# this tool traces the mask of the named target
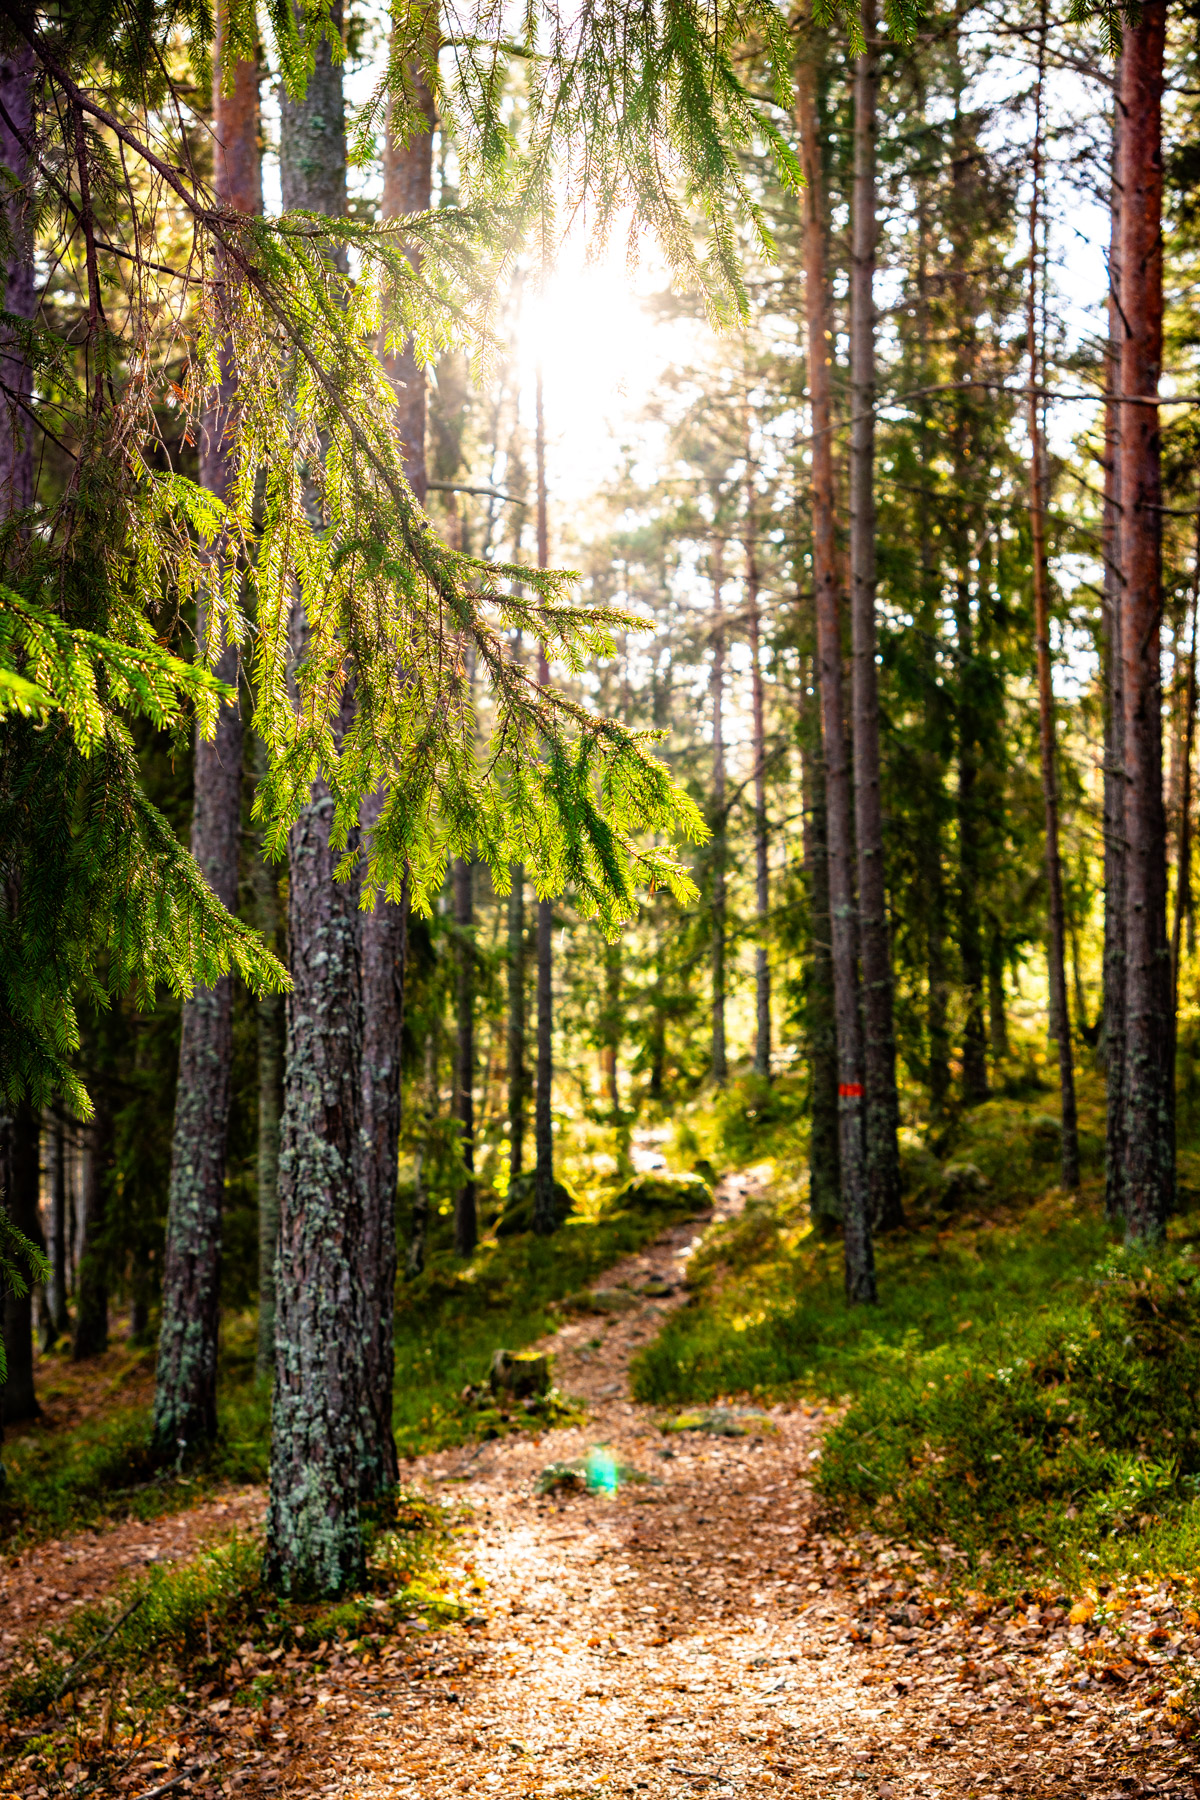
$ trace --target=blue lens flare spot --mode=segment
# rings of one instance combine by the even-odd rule
[[[604,1446],[596,1446],[589,1450],[586,1460],[586,1484],[588,1491],[609,1494],[615,1494],[620,1484],[620,1465],[615,1455]]]

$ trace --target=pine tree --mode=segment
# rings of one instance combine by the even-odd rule
[[[854,789],[863,1005],[866,1151],[873,1218],[878,1228],[891,1229],[903,1222],[897,1130],[899,1121],[881,798],[876,613],[875,407],[876,403],[874,278],[876,254],[876,21],[874,0],[865,0],[860,13],[864,47],[855,64],[853,248],[851,262],[851,372],[850,527]]]
[[[233,977],[227,973],[212,987],[198,987],[183,1007],[154,1410],[154,1439],[164,1453],[180,1455],[215,1438],[222,1216],[233,1038]],[[229,914],[237,911],[242,809],[243,723],[237,691],[240,662],[235,644],[226,640],[215,662],[216,675],[235,690],[234,700],[222,707],[211,739],[196,732],[191,852],[214,894]],[[243,58],[226,65],[224,16],[218,8],[213,91],[214,192],[219,204],[246,215],[262,213],[262,196],[258,75],[256,63]],[[235,474],[228,437],[235,384],[227,347],[223,347],[221,377],[201,420],[200,479],[205,488],[225,504]],[[218,543],[213,560],[231,554],[231,547]],[[208,630],[201,618],[198,634],[203,642]]]
[[[1149,0],[1125,33],[1122,69],[1120,310],[1123,326],[1120,367],[1119,464],[1122,575],[1121,648],[1124,687],[1126,892],[1125,1147],[1124,1215],[1130,1241],[1160,1240],[1174,1197],[1174,1084],[1169,951],[1166,928],[1166,832],[1162,790],[1160,637],[1162,605],[1160,444],[1157,399],[1162,353],[1162,103],[1166,8],[1162,0]]]
[[[825,184],[816,98],[815,69],[811,54],[802,56],[796,75],[796,110],[806,182],[804,198],[804,260],[811,440],[812,561],[815,596],[818,674],[824,751],[830,909],[839,1084],[839,1152],[847,1298],[853,1303],[873,1303],[876,1297],[871,1212],[866,1156],[862,1047],[853,878],[853,828],[848,750],[843,713],[839,587],[834,526],[834,486],[831,437],[831,371],[833,346],[826,268]]]

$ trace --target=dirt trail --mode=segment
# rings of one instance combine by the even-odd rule
[[[603,1286],[622,1292],[628,1311],[570,1321],[549,1341],[559,1384],[588,1403],[586,1427],[500,1441],[420,1460],[407,1473],[438,1495],[463,1502],[471,1520],[454,1553],[464,1579],[482,1576],[481,1617],[461,1628],[423,1631],[416,1621],[379,1662],[338,1653],[318,1672],[289,1652],[290,1681],[264,1714],[235,1706],[210,1684],[174,1709],[176,1742],[148,1744],[112,1772],[119,1791],[143,1797],[162,1786],[203,1799],[289,1796],[289,1800],[432,1800],[477,1792],[513,1797],[792,1795],[900,1800],[917,1794],[967,1800],[1153,1795],[1172,1800],[1200,1796],[1200,1761],[1166,1731],[1148,1693],[1168,1691],[1197,1648],[1192,1623],[1149,1599],[1122,1639],[1101,1623],[1071,1625],[1060,1615],[974,1621],[919,1603],[882,1539],[832,1540],[815,1525],[811,1476],[828,1418],[820,1407],[777,1408],[753,1435],[663,1434],[658,1416],[627,1398],[630,1359],[685,1297],[679,1283],[698,1228],[687,1224],[609,1272]],[[257,1522],[263,1496],[249,1490],[180,1516],[30,1552],[7,1574],[1,1631],[48,1590],[60,1604],[69,1581],[92,1591],[137,1559],[184,1553],[216,1528]],[[599,1445],[650,1479],[604,1493],[537,1496],[536,1479],[549,1464],[581,1458]],[[721,1185],[717,1216],[732,1214],[758,1182],[753,1172]],[[255,1668],[253,1655],[229,1681],[230,1692]],[[1093,1660],[1081,1686],[1080,1651]]]
[[[573,1321],[549,1341],[561,1386],[589,1401],[588,1426],[423,1460],[415,1472],[442,1493],[460,1494],[474,1515],[463,1560],[487,1580],[487,1625],[411,1641],[406,1670],[333,1670],[307,1712],[280,1722],[300,1756],[288,1769],[290,1794],[428,1800],[481,1790],[511,1796],[754,1794],[978,1797],[1200,1793],[1196,1761],[1143,1710],[1145,1668],[1127,1684],[1075,1686],[1085,1629],[1041,1621],[984,1626],[884,1622],[889,1573],[882,1543],[842,1546],[812,1531],[811,1471],[826,1420],[820,1408],[775,1409],[772,1430],[753,1437],[663,1436],[655,1415],[627,1399],[628,1362],[681,1294],[643,1301],[613,1322]],[[652,1479],[609,1495],[535,1496],[538,1472],[602,1444]],[[678,1281],[695,1230],[685,1226],[611,1272],[606,1287]],[[720,1211],[734,1211],[742,1196],[735,1182],[718,1192]],[[1146,1663],[1159,1653],[1143,1641]]]

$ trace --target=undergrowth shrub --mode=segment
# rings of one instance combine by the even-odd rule
[[[262,1580],[262,1544],[257,1538],[238,1534],[186,1561],[158,1566],[124,1584],[114,1595],[76,1611],[32,1649],[4,1694],[4,1712],[11,1717],[31,1717],[49,1710],[77,1688],[112,1689],[121,1684],[151,1710],[190,1682],[215,1678],[220,1683],[245,1648],[283,1647],[386,1632],[414,1611],[442,1618],[462,1615],[465,1602],[444,1584],[443,1557],[447,1526],[441,1507],[402,1489],[369,1508],[364,1524],[371,1580],[367,1590],[334,1603],[297,1601],[275,1596]]]
[[[1059,1550],[1070,1543],[1077,1552],[1190,1513],[1200,1481],[1200,1443],[1195,1402],[1200,1388],[1200,1293],[1193,1259],[1177,1255],[1152,1268],[1118,1250],[1053,1311],[1029,1318],[998,1361],[915,1354],[887,1378],[870,1384],[826,1439],[818,1480],[819,1491],[850,1515],[870,1515],[877,1524],[913,1540],[951,1539],[977,1558]]]

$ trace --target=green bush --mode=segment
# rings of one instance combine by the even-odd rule
[[[869,1510],[877,1521],[910,1539],[951,1538],[974,1553],[1022,1552],[1029,1543],[1060,1549],[1069,1539],[1076,1549],[1124,1532],[1145,1530],[1155,1519],[1190,1507],[1200,1473],[1196,1402],[1200,1387],[1200,1294],[1191,1260],[1177,1258],[1151,1270],[1116,1252],[1052,1312],[1030,1318],[995,1361],[976,1354],[968,1363],[915,1355],[906,1368],[870,1385],[826,1440],[819,1476],[819,1491],[851,1512]]]

